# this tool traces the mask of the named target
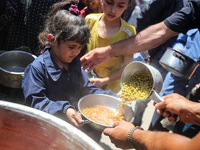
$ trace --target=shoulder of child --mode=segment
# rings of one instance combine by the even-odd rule
[[[127,33],[129,36],[136,35],[136,31],[135,27],[129,24],[122,19],[123,31]]]
[[[85,20],[92,20],[90,19],[95,20],[96,20],[103,14],[101,13],[90,13],[92,14],[88,14],[85,18]]]

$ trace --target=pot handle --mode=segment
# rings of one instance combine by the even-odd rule
[[[176,52],[174,52],[173,55],[174,56],[180,59],[181,60],[186,62],[186,58],[180,54]]]
[[[83,125],[86,124],[91,123],[91,121],[86,119],[87,120],[82,120],[82,123],[79,123]],[[77,113],[82,113],[79,111],[77,111]]]
[[[151,97],[151,99],[157,103],[162,102],[164,101],[158,93],[154,90],[152,90]],[[170,112],[166,109],[164,110],[167,111],[175,118],[175,119],[177,123],[180,119],[181,118],[177,115]]]
[[[83,120],[81,124],[83,125],[86,124],[90,123],[92,121],[87,120]]]
[[[163,102],[164,101],[158,93],[154,90],[152,90],[151,96],[150,96],[152,100],[156,102],[156,103]]]

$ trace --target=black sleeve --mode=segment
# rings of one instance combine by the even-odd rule
[[[194,0],[187,3],[189,4],[182,9],[180,11],[176,12],[166,19],[164,21],[167,27],[176,32],[183,33],[185,34],[189,29],[198,28],[200,31],[200,1],[198,0]]]
[[[140,17],[137,18],[137,33],[143,30],[149,26],[160,22],[167,18],[169,16],[175,11],[176,1],[166,0],[152,0],[149,4],[142,8],[142,10],[140,14]]]

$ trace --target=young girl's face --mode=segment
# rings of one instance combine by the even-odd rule
[[[61,39],[61,42],[59,44],[56,42],[55,46],[52,46],[53,53],[54,57],[53,57],[57,63],[62,64],[71,63],[74,58],[80,53],[82,47],[79,43],[72,41],[67,40],[63,41]]]
[[[98,6],[100,2],[100,0],[86,0],[86,6],[87,6],[89,10],[93,11],[98,9]]]
[[[103,0],[103,11],[105,15],[106,18],[111,21],[115,20],[121,17],[121,16],[125,10],[126,9],[128,8],[129,4],[129,0]]]

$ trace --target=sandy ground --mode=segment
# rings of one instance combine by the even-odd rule
[[[147,130],[149,127],[154,111],[153,101],[150,101],[147,106],[147,108],[146,108],[142,119],[142,123],[141,127],[145,129],[143,130]],[[101,144],[102,142],[104,146],[101,146],[106,150],[122,150],[119,148],[115,147],[115,145],[111,143],[111,142],[108,136],[105,136],[103,133],[102,135],[101,140]],[[135,105],[135,104],[133,101],[132,106],[133,110]],[[132,150],[134,150],[133,148]]]

